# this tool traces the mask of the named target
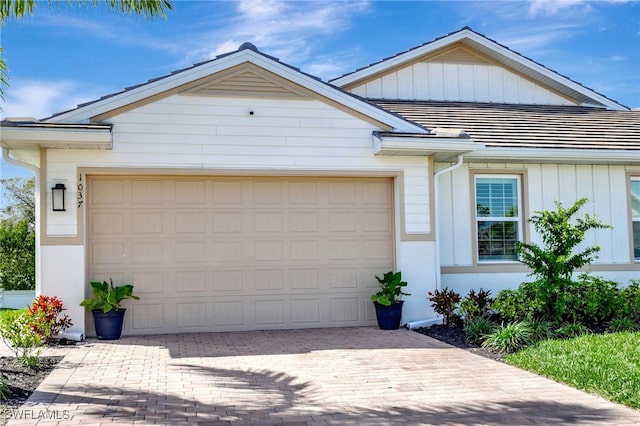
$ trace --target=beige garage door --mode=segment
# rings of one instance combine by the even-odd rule
[[[93,280],[113,279],[118,283],[133,282],[140,301],[128,303],[124,334],[136,334],[344,326],[374,324],[375,317],[369,297],[376,288],[375,275],[392,269],[394,256],[392,180],[385,178],[343,178],[151,177],[89,176],[87,221],[89,277]]]

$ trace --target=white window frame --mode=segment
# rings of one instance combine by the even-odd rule
[[[634,226],[636,223],[640,224],[640,215],[634,216],[632,205],[629,206],[630,211],[631,221],[631,233],[632,251],[631,255],[635,262],[640,262],[640,256],[636,256],[635,249],[636,244],[640,244],[640,241],[636,242],[634,238],[635,237],[634,232]],[[630,182],[629,190],[630,190],[629,198],[631,203],[633,203],[633,197],[631,193],[631,188],[634,182],[640,187],[640,176],[637,177],[631,177]]]
[[[518,174],[488,174],[478,173],[474,175],[473,187],[474,195],[473,200],[475,245],[475,256],[477,264],[519,263],[519,258],[518,254],[514,259],[480,259],[480,241],[478,233],[478,221],[489,222],[516,222],[517,241],[524,242],[524,231],[522,215],[523,215],[523,201],[522,176]],[[518,215],[514,217],[490,217],[478,216],[477,201],[478,201],[477,184],[478,179],[516,179],[516,190]]]

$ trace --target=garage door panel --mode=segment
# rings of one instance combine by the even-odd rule
[[[209,311],[207,302],[189,301],[185,301],[176,303],[176,327],[183,330],[186,329],[202,329],[207,327],[207,312]]]
[[[208,282],[207,275],[207,270],[180,270],[174,272],[175,291],[177,295],[186,294],[192,295],[194,293],[207,293],[207,289],[211,288]]]
[[[130,304],[127,310],[129,314],[124,317],[128,316],[131,317],[131,330],[143,332],[155,330],[161,330],[166,328],[165,319],[165,303],[160,302],[154,303],[139,301],[134,304]]]
[[[283,182],[279,180],[277,181],[262,181],[253,183],[252,200],[254,205],[261,206],[267,205],[280,206],[283,204]]]
[[[127,204],[127,200],[125,196],[125,182],[121,180],[102,180],[100,181],[95,181],[91,182],[89,191],[92,195],[92,205],[96,207],[111,207],[115,205],[123,205]]]
[[[177,235],[186,234],[205,234],[207,231],[207,216],[205,211],[180,211],[175,213],[175,232]]]
[[[165,277],[167,273],[160,271],[147,271],[141,270],[132,272],[131,282],[135,283],[134,294],[141,296],[163,294],[168,291]]]
[[[239,180],[234,181],[221,181],[212,183],[212,201],[214,205],[223,205],[228,206],[233,205],[237,205],[241,206],[243,203],[243,181]]]
[[[394,268],[392,180],[383,178],[333,178],[147,177],[97,176],[89,178],[88,209],[88,252],[89,276],[99,281],[113,277],[115,283],[133,282],[142,300],[126,304],[132,312],[125,323],[125,334],[360,325],[374,324],[375,320],[369,297],[378,287],[373,277]]]
[[[277,290],[284,290],[285,275],[285,271],[279,268],[280,269],[257,269],[254,273],[255,290],[259,292],[266,290],[270,291]]]
[[[168,245],[162,240],[152,240],[149,239],[145,240],[135,240],[130,244],[131,250],[131,264],[138,266],[154,264],[155,265],[162,265],[165,261],[165,245]]]
[[[255,325],[258,327],[266,326],[285,325],[285,303],[284,299],[259,299],[255,301],[253,312],[255,312]]]
[[[131,183],[131,200],[130,202],[133,207],[139,206],[147,208],[152,206],[157,207],[163,207],[165,203],[165,195],[167,192],[164,187],[166,182],[157,180],[133,180]]]
[[[207,182],[201,181],[179,181],[174,183],[174,196],[175,204],[187,207],[203,207],[207,202]]]
[[[369,263],[388,260],[392,256],[393,248],[392,243],[386,239],[364,239],[361,241],[360,252],[362,260]]]
[[[291,322],[294,324],[303,324],[308,326],[313,325],[321,325],[320,318],[321,303],[319,299],[293,299],[291,302]]]
[[[303,291],[305,290],[320,289],[320,279],[321,271],[317,268],[292,268],[289,272],[289,281],[291,290],[299,290]]]
[[[244,314],[245,308],[245,302],[240,300],[235,301],[225,301],[213,303],[212,316],[212,329],[218,329],[222,327],[232,327],[235,329],[245,327],[248,322]]]
[[[330,322],[335,323],[357,323],[359,319],[359,314],[358,297],[347,297],[337,298],[335,297],[330,299]]]
[[[171,231],[171,228],[163,213],[152,210],[146,210],[140,211],[138,210],[127,215],[130,222],[130,228],[127,228],[130,234],[142,237],[149,235],[162,235]]]
[[[243,212],[240,210],[225,210],[223,211],[217,211],[215,215],[212,217],[213,227],[213,232],[217,234],[239,234],[243,232]]]
[[[247,274],[241,269],[227,269],[225,270],[217,270],[213,271],[213,288],[215,291],[228,292],[243,292],[243,283],[248,282]]]

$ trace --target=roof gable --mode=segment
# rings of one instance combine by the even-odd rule
[[[143,84],[127,88],[123,91],[79,106],[75,109],[52,116],[44,121],[52,123],[77,122],[101,122],[115,115],[175,94],[207,96],[240,96],[317,99],[371,123],[382,129],[404,132],[428,133],[429,131],[377,106],[283,63],[272,57],[261,53],[252,45],[244,44],[239,50],[150,81]]]
[[[244,63],[212,76],[210,80],[182,92],[184,94],[203,96],[257,97],[263,97],[281,99],[306,99],[310,98],[308,91],[300,86],[292,84],[274,74],[265,71],[251,63]]]
[[[392,72],[401,70],[417,62],[439,61],[460,64],[489,64],[498,65],[513,74],[537,87],[528,90],[539,90],[543,88],[553,94],[553,103],[562,104],[561,97],[570,100],[572,104],[603,107],[616,110],[628,110],[628,108],[520,54],[466,27],[458,31],[417,47],[332,80],[330,82],[347,90],[353,90],[376,78],[382,78]],[[403,96],[395,99],[405,99]]]

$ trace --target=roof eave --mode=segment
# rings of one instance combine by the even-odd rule
[[[434,135],[407,135],[397,134],[391,135],[387,134],[373,133],[373,151],[374,155],[400,156],[433,156],[436,161],[446,161],[461,154],[467,154],[484,148],[484,144],[475,142],[467,137],[442,137]]]
[[[469,153],[465,157],[466,161],[471,162],[478,161],[497,162],[513,161],[529,163],[579,164],[598,164],[629,165],[640,165],[640,150],[587,149],[574,149],[560,148],[556,149],[542,148],[507,148],[487,147],[486,149]]]
[[[26,149],[35,147],[57,149],[111,150],[113,145],[111,128],[106,126],[98,128],[59,128],[48,126],[2,126],[2,130],[0,133],[0,145],[10,149]]]

